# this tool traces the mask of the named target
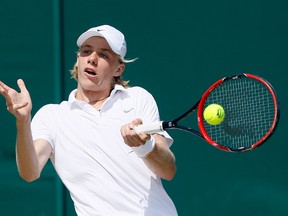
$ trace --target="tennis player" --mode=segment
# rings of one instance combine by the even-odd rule
[[[175,158],[169,147],[172,143],[172,139],[166,132],[150,135],[142,133],[136,134],[133,127],[143,123],[151,123],[160,120],[156,103],[151,94],[141,87],[129,87],[127,82],[121,78],[126,64],[135,60],[126,60],[125,56],[127,48],[124,36],[120,31],[108,25],[104,25],[92,28],[81,34],[77,41],[78,48],[77,59],[71,74],[77,81],[77,88],[71,92],[68,101],[64,101],[59,104],[48,104],[43,107],[31,118],[32,102],[23,80],[19,79],[17,82],[20,89],[20,93],[0,81],[0,92],[5,98],[8,111],[16,117],[17,134],[16,143],[16,159],[20,176],[28,182],[38,179],[45,164],[50,159],[64,184],[70,192],[77,214],[81,216],[90,216],[94,215],[105,216],[174,216],[178,214],[172,201],[162,186],[161,179],[172,180],[176,171]]]

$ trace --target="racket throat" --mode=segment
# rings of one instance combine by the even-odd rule
[[[176,128],[177,126],[177,122],[173,121],[163,121],[162,124],[163,131],[164,130],[171,128]]]

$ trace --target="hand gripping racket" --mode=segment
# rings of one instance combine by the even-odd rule
[[[275,92],[271,84],[262,78],[258,76],[250,74],[240,74],[234,76],[222,78],[216,82],[205,92],[197,103],[187,111],[173,120],[169,121],[163,121],[148,125],[140,125],[135,128],[136,133],[144,132],[150,134],[169,129],[177,129],[195,134],[202,138],[210,144],[215,147],[222,150],[232,152],[241,152],[254,149],[264,143],[272,135],[276,128],[280,114],[279,103]],[[225,114],[224,120],[219,125],[212,125],[207,123],[203,116],[203,112],[208,105],[217,103],[224,108]],[[199,130],[195,130],[185,126],[177,124],[194,111],[198,109],[197,113]]]

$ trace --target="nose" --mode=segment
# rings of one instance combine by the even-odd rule
[[[97,65],[98,60],[98,56],[96,52],[95,51],[91,53],[88,59],[88,63],[92,64],[93,65]]]

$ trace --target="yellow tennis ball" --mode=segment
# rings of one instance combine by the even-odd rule
[[[211,125],[217,125],[221,123],[224,120],[225,116],[225,112],[222,106],[221,106],[217,104],[211,104],[205,108],[203,116],[207,123]]]

